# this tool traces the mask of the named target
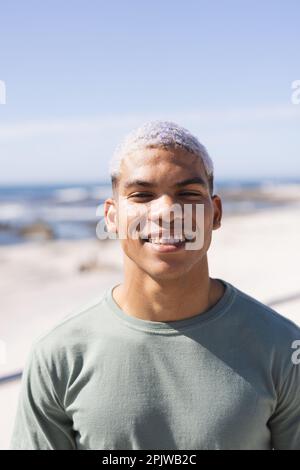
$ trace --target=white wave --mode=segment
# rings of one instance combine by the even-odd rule
[[[8,203],[6,204],[1,204],[0,207],[0,220],[3,221],[10,222],[8,221],[13,221],[17,219],[24,219],[30,218],[31,212],[31,210],[26,207],[26,206],[22,204],[12,203]]]
[[[300,184],[296,183],[271,183],[266,182],[261,186],[261,191],[265,194],[275,196],[279,198],[291,198],[289,197],[300,199]]]
[[[102,205],[86,206],[88,207],[78,206],[57,205],[52,206],[48,205],[32,206],[12,203],[10,204],[0,204],[0,222],[9,223],[17,222],[19,224],[30,223],[36,220],[41,220],[47,222],[59,222],[63,221],[74,222],[91,222],[99,220],[103,215],[103,209]]]
[[[76,222],[91,222],[95,221],[99,218],[97,215],[97,205],[93,206],[86,207],[78,206],[73,207],[63,206],[59,206],[45,207],[41,208],[38,212],[39,217],[44,219],[50,222],[69,221]]]
[[[57,201],[62,202],[73,202],[82,201],[88,198],[89,196],[89,192],[87,189],[81,188],[67,188],[65,189],[58,189],[54,192],[54,196]]]

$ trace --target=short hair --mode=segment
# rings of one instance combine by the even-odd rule
[[[214,169],[212,160],[204,146],[199,141],[199,140],[186,129],[171,121],[153,120],[155,121],[148,121],[128,134],[124,138],[114,151],[109,167],[111,180],[114,189],[119,181],[121,171],[120,169],[123,158],[127,155],[144,148],[182,148],[195,155],[199,156],[203,162],[208,180],[211,194],[213,193],[213,179]]]

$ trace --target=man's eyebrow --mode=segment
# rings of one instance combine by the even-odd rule
[[[155,184],[149,181],[137,179],[133,180],[128,180],[128,181],[124,183],[124,188],[127,189],[133,186],[134,186],[152,187],[156,185]]]
[[[151,187],[153,187],[157,185],[153,182],[139,179],[134,179],[136,180],[129,180],[123,184],[126,190],[127,189],[134,186]],[[207,186],[207,184],[203,178],[199,177],[194,177],[192,178],[186,179],[178,182],[174,184],[174,186],[181,187],[192,184],[198,184],[202,186]]]
[[[180,187],[192,184],[199,184],[202,186],[207,186],[207,184],[203,178],[199,177],[194,177],[176,183],[176,186]]]

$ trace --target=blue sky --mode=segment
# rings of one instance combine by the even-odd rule
[[[300,79],[299,47],[300,41],[300,1],[234,1],[230,0],[145,2],[119,1],[18,1],[11,0],[1,4],[0,51],[0,79],[6,83],[6,105],[0,105],[0,183],[99,181],[108,178],[108,161],[117,143],[128,131],[149,119],[171,119],[190,129],[208,149],[215,163],[216,178],[235,178],[284,176],[300,177],[300,106],[291,103],[291,82]]]

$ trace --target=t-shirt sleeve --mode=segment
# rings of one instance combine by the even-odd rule
[[[72,427],[72,422],[65,411],[56,391],[53,385],[50,372],[47,368],[43,353],[34,345],[31,349],[23,372],[20,392],[14,426],[10,444],[10,448],[14,450],[57,450],[62,449],[69,450],[76,449],[74,434]]]
[[[300,450],[300,364],[292,364],[287,376],[283,383],[279,394],[276,408],[269,422],[272,440],[272,446],[274,449],[293,450]]]

